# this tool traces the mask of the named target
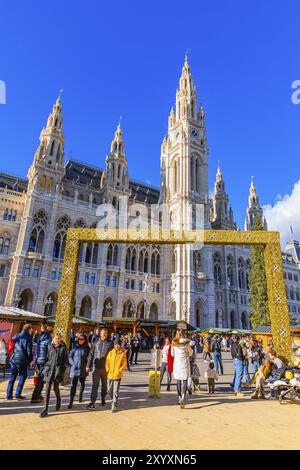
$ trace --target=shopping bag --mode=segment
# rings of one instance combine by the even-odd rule
[[[153,371],[149,371],[149,396],[150,398],[155,396],[159,398],[160,396],[160,371],[155,371],[151,370]]]

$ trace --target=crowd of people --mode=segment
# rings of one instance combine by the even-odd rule
[[[139,352],[146,346],[140,333],[135,335],[115,333],[109,334],[107,328],[97,328],[88,335],[71,332],[69,353],[66,345],[59,334],[54,334],[51,326],[42,325],[40,331],[34,336],[31,324],[26,324],[21,332],[13,337],[7,349],[10,357],[10,375],[7,386],[6,399],[26,400],[22,393],[29,367],[33,367],[35,371],[34,388],[31,397],[31,403],[43,403],[43,408],[39,416],[44,417],[48,416],[51,391],[52,387],[56,398],[56,411],[61,409],[60,385],[70,385],[70,392],[68,408],[72,410],[79,383],[78,401],[82,402],[87,377],[91,372],[92,384],[87,410],[95,410],[99,389],[101,389],[101,406],[105,406],[107,393],[111,400],[111,411],[116,412],[121,381],[125,370],[131,371],[132,365],[137,365]],[[179,329],[173,338],[162,334],[158,337],[152,334],[151,341],[152,347],[161,349],[160,378],[161,386],[166,375],[166,391],[170,391],[172,379],[176,380],[178,403],[181,408],[185,407],[187,394],[193,394],[193,388],[199,387],[199,368],[197,364],[197,355],[202,353],[204,362],[209,363],[204,375],[207,385],[207,391],[211,394],[215,393],[215,385],[220,375],[224,374],[222,353],[230,350],[234,368],[234,377],[231,385],[236,396],[243,396],[242,387],[250,387],[255,383],[255,391],[251,394],[251,399],[265,399],[264,386],[273,373],[286,367],[276,355],[273,344],[269,344],[267,350],[263,351],[262,344],[253,337],[240,338],[237,334],[230,337],[213,334],[203,337],[195,334],[190,335]],[[14,394],[14,386],[18,377],[18,383]],[[271,392],[268,398],[274,398]],[[42,392],[45,387],[44,398]],[[252,370],[248,370],[251,364]]]

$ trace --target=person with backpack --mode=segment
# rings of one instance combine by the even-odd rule
[[[13,393],[14,383],[19,375],[18,385],[16,391],[15,398],[18,400],[23,400],[27,397],[22,396],[22,391],[28,374],[27,370],[33,358],[32,347],[33,349],[32,338],[32,328],[31,324],[24,324],[22,332],[16,335],[12,338],[13,342],[13,350],[12,355],[10,360],[10,364],[11,370],[7,388],[6,397],[7,401],[13,399]]]
[[[47,354],[47,358],[44,369],[44,379],[46,383],[46,391],[45,406],[44,410],[40,414],[40,418],[46,417],[48,414],[51,387],[53,386],[56,397],[56,410],[58,411],[61,407],[61,397],[59,388],[59,384],[63,381],[65,371],[68,365],[68,355],[66,346],[62,339],[62,337],[60,334],[56,334],[51,342],[48,347]]]
[[[88,357],[90,349],[87,343],[86,335],[80,334],[78,339],[78,343],[75,344],[71,350],[69,355],[70,373],[70,377],[72,380],[70,394],[70,399],[68,409],[72,409],[77,387],[78,382],[79,380],[80,384],[79,402],[83,402],[83,396],[85,385],[86,378],[88,374],[86,371]]]
[[[38,370],[37,382],[33,391],[31,399],[31,403],[39,403],[43,401],[42,392],[44,385],[44,369],[47,358],[47,353],[49,344],[51,343],[52,339],[53,327],[49,326],[42,325],[40,333],[38,337],[35,361],[34,362]]]
[[[216,334],[213,338],[211,345],[211,349],[214,355],[214,362],[216,369],[217,374],[222,376],[224,372],[222,358],[222,338],[218,335]]]

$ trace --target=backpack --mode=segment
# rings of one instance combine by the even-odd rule
[[[15,340],[11,338],[9,341],[7,349],[7,353],[10,357],[14,352],[15,346]]]

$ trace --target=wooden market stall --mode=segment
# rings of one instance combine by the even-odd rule
[[[253,329],[251,333],[255,338],[262,341],[263,348],[265,349],[272,339],[273,339],[271,326],[261,326]],[[296,362],[300,362],[300,324],[295,325],[291,325],[291,333],[293,356],[293,360]]]
[[[28,323],[32,324],[34,330],[39,330],[41,322],[45,320],[45,316],[28,311],[16,307],[8,306],[0,306],[0,330],[3,333],[0,333],[0,337],[5,339],[6,342],[8,342],[10,338],[21,331],[24,324]]]

